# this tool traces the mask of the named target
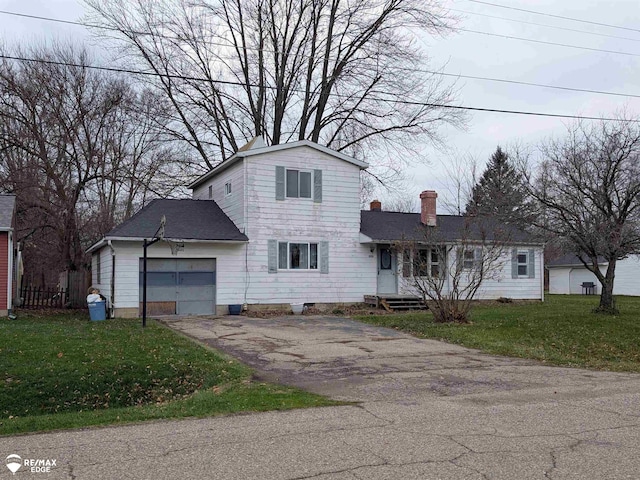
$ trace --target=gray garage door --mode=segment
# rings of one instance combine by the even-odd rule
[[[157,259],[147,259],[147,312],[152,315],[173,314],[185,315],[190,314],[214,314],[216,310],[216,259],[179,259],[171,258]],[[140,303],[142,301],[143,262],[141,258],[140,263]]]

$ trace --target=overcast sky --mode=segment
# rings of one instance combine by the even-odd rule
[[[507,5],[509,9],[469,0],[449,1],[450,6],[460,18],[459,28],[556,43],[569,44],[585,48],[623,52],[627,55],[535,43],[462,31],[442,39],[425,39],[432,57],[431,68],[442,67],[444,72],[456,75],[476,76],[636,95],[640,95],[637,83],[640,78],[640,2],[636,0],[489,0],[489,3]],[[446,178],[442,164],[450,161],[451,156],[472,155],[484,163],[499,144],[505,146],[517,142],[535,144],[550,136],[562,136],[570,120],[553,118],[477,112],[470,113],[467,130],[443,129],[449,152],[444,152],[425,146],[424,153],[430,164],[411,169],[408,194],[417,196],[423,189],[437,189],[444,195]],[[624,107],[629,114],[640,115],[640,98],[635,98],[579,92],[460,78],[457,82],[459,90],[459,104],[471,107],[589,116],[611,116]],[[57,36],[82,42],[88,37],[82,28],[0,14],[0,34],[6,43],[26,42]],[[0,10],[72,20],[78,20],[84,12],[79,2],[74,0],[0,0]],[[627,28],[614,28],[557,18],[553,15],[568,17]],[[517,10],[534,10],[548,15],[538,15]],[[529,23],[537,23],[560,28],[551,28]]]

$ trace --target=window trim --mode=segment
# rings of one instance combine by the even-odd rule
[[[225,197],[230,196],[232,192],[232,183],[230,179],[229,181],[225,183],[224,188],[224,193]]]
[[[306,200],[313,200],[314,194],[314,174],[313,170],[300,169],[296,168],[285,168],[284,177],[285,183],[284,187],[285,193],[285,199],[290,198],[294,198]],[[289,172],[296,172],[297,184],[297,196],[290,196],[288,191],[289,183]],[[302,197],[300,194],[301,190],[301,173],[305,173],[309,174],[309,196]]]
[[[277,248],[278,255],[277,260],[277,271],[291,271],[314,272],[320,272],[320,241],[277,241]],[[291,268],[291,244],[302,245],[307,245],[307,252],[308,268]],[[280,262],[280,245],[285,244],[287,245],[287,263],[286,267],[281,267]],[[316,245],[315,260],[315,268],[311,268],[312,252],[312,245]]]
[[[516,264],[517,274],[518,278],[529,278],[529,251],[525,250],[517,250],[516,257]],[[524,263],[520,262],[520,255],[524,255],[525,259]],[[525,267],[525,273],[521,274],[520,271],[520,267]]]

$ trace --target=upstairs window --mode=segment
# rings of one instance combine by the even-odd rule
[[[211,199],[213,198],[213,187],[211,184],[208,188],[208,198]]]
[[[224,191],[226,196],[230,195],[232,191],[232,185],[230,181],[226,183],[225,184]]]
[[[290,169],[286,169],[286,196],[289,198],[312,198],[312,177],[311,172]]]

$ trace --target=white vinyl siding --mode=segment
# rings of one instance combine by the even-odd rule
[[[512,278],[512,251],[509,247],[503,254],[500,266],[490,278],[485,278],[475,298],[479,300],[496,299],[502,297],[517,299],[543,299],[543,288],[542,277],[536,273],[535,278],[525,277]],[[412,277],[403,277],[402,272],[398,272],[399,294],[416,294],[415,288],[412,283]],[[541,247],[526,249],[528,255],[532,249],[534,253],[529,264],[534,264],[534,272],[540,272],[543,265],[543,251]],[[462,254],[463,250],[450,245],[447,251],[448,255],[446,263],[453,266],[457,260],[456,255]],[[449,281],[445,287],[445,292],[448,292]],[[445,269],[441,261],[440,268]]]
[[[218,205],[240,230],[244,232],[245,226],[245,202],[244,181],[245,173],[243,160],[238,162],[193,190],[192,198],[198,200],[206,200],[211,199],[215,201]]]
[[[244,158],[247,168],[247,204],[248,222],[246,234],[250,239],[248,255],[250,284],[247,294],[247,303],[294,303],[298,302],[321,303],[362,302],[364,295],[375,294],[377,282],[376,258],[370,251],[370,246],[360,244],[360,171],[357,166],[307,147],[302,147]],[[269,260],[269,249],[274,240],[282,244],[317,244],[318,268],[277,269],[274,273]],[[312,201],[286,197],[286,181],[287,171],[309,172]],[[275,266],[284,265],[284,249],[275,243]],[[280,169],[283,180],[279,187],[276,178]],[[287,245],[287,263],[291,253]],[[313,252],[309,249],[310,265]],[[279,188],[283,196],[279,200]]]

